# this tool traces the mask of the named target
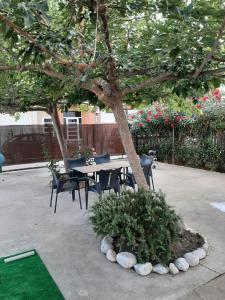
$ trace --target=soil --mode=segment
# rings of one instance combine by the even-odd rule
[[[177,258],[181,257],[186,253],[196,250],[198,248],[202,247],[205,242],[203,238],[199,233],[195,233],[185,229],[179,235],[178,241],[173,244],[171,252],[172,252],[171,262],[172,262]],[[118,237],[114,237],[113,243],[114,249],[118,254],[119,250],[117,246],[116,248],[116,243],[118,239]],[[123,247],[122,246],[122,251],[125,251],[132,252],[130,248],[125,243]],[[158,262],[153,262],[156,263]]]
[[[173,260],[184,255],[185,253],[193,251],[202,246],[203,246],[204,242],[205,242],[202,236],[198,233],[194,233],[188,230],[186,230],[184,229],[180,235],[178,241],[172,245],[172,260]]]

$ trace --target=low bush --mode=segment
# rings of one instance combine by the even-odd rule
[[[103,236],[110,235],[114,237],[114,246],[117,251],[129,251],[135,254],[139,262],[145,262],[149,261],[154,263],[158,262],[166,264],[171,260],[171,255],[172,245],[178,239],[182,222],[180,217],[176,215],[175,211],[166,203],[164,194],[160,191],[159,193],[146,191],[140,188],[137,192],[129,191],[125,191],[119,196],[115,194],[111,194],[99,200],[92,206],[90,214],[90,220],[97,235]]]

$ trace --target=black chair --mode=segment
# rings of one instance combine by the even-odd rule
[[[156,168],[157,158],[157,154],[156,150],[149,150],[148,153],[148,155],[153,157],[153,163],[152,168]]]
[[[72,169],[76,167],[83,166],[87,165],[86,160],[86,158],[84,157],[80,157],[82,158],[74,159],[68,159],[68,164],[70,169]]]
[[[80,190],[79,181],[77,177],[72,176],[72,174],[70,173],[65,173],[57,174],[54,170],[50,169],[52,174],[51,190],[50,207],[52,206],[53,191],[56,190],[56,194],[55,203],[54,213],[56,213],[58,197],[59,192],[60,193],[69,191],[72,192],[72,200],[75,201],[75,190],[78,190],[79,199],[80,207],[82,210],[82,205],[81,201]]]
[[[96,164],[100,164],[109,162],[111,161],[110,156],[107,152],[106,154],[100,155],[98,155],[93,157]]]
[[[140,158],[140,163],[147,183],[149,187],[149,189],[151,188],[150,177],[151,179],[153,190],[155,189],[154,186],[153,176],[152,171],[152,166],[154,159],[152,156],[150,156],[143,154]],[[135,186],[136,182],[133,173],[129,172],[125,173],[121,173],[124,175],[125,179],[121,180],[124,185],[125,186],[129,186],[133,188],[135,191]]]
[[[90,177],[87,177],[87,181],[86,192],[87,193],[86,198],[86,208],[88,208],[88,194],[89,192],[93,192],[98,193],[102,198],[102,193],[107,190],[110,192],[113,189],[115,193],[121,194],[120,193],[120,180],[121,168],[117,168],[119,169],[109,170],[100,170],[99,172],[98,181],[97,181]],[[94,184],[89,184],[91,182]]]

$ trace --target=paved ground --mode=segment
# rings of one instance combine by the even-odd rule
[[[0,257],[35,248],[38,251],[53,277],[67,300],[89,299],[94,300],[109,300],[120,299],[124,300],[179,299],[185,300],[206,299],[220,300],[225,298],[225,277],[220,275],[225,274],[225,257],[224,253],[225,245],[224,231],[225,225],[225,214],[210,206],[209,202],[225,202],[225,174],[210,172],[189,168],[160,164],[158,168],[154,171],[156,188],[160,188],[166,193],[168,202],[176,208],[177,212],[183,216],[185,222],[192,228],[202,233],[208,240],[210,247],[209,256],[197,267],[174,277],[170,275],[162,276],[152,274],[144,278],[137,275],[131,270],[124,270],[118,265],[109,263],[99,251],[99,242],[88,223],[88,213],[79,209],[78,201],[72,202],[69,193],[60,195],[57,214],[53,214],[53,210],[48,207],[50,193],[48,184],[49,180],[49,175],[46,169],[12,172],[0,174]]]

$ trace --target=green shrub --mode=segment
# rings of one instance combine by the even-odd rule
[[[181,219],[170,206],[167,205],[164,194],[146,191],[140,188],[137,192],[129,191],[123,192],[120,197],[115,194],[111,194],[97,201],[91,208],[90,220],[97,235],[104,236],[109,234],[114,237],[114,245],[116,250],[121,251],[129,251],[135,254],[139,262],[159,262],[167,265],[171,258],[171,245],[178,239],[178,235],[181,227]]]
[[[224,150],[222,150],[210,139],[206,139],[202,144],[202,157],[205,167],[210,170],[215,171],[220,170],[224,165]]]
[[[175,151],[176,161],[183,164],[187,166],[198,168],[203,166],[201,151],[201,147],[199,141],[195,141],[195,139],[189,138],[187,138],[182,144],[178,145],[176,145]]]

